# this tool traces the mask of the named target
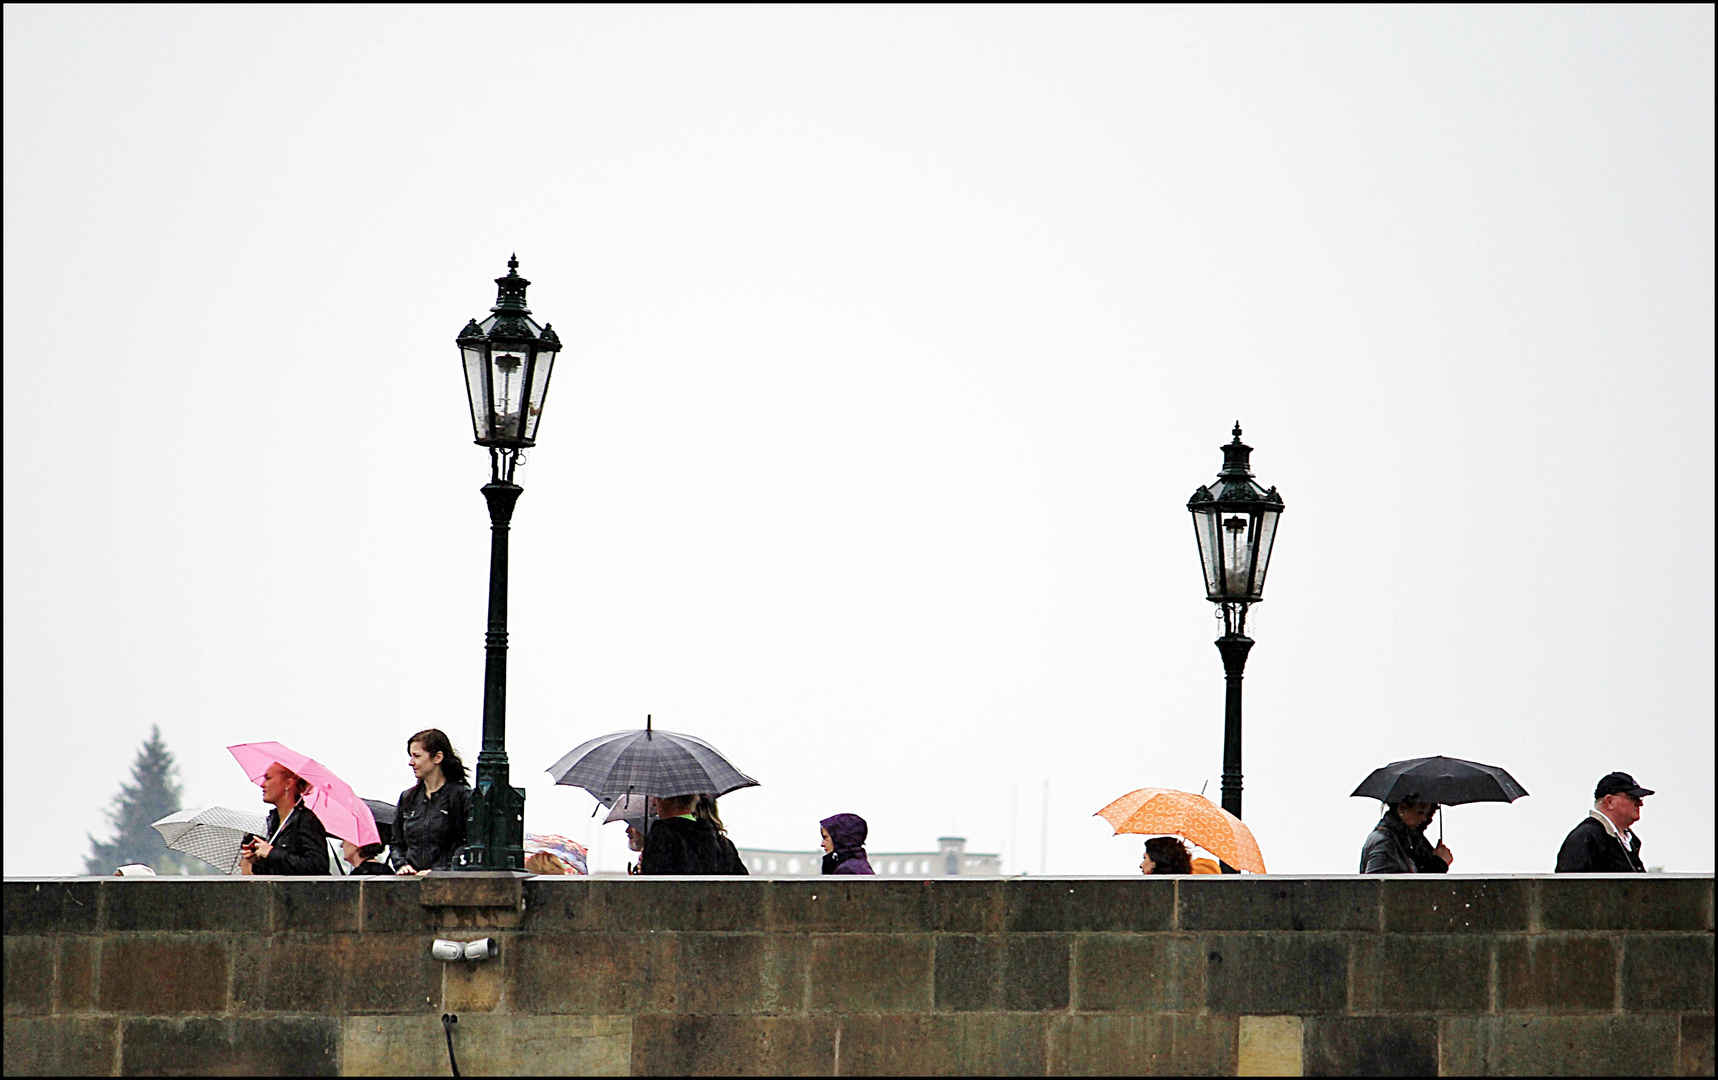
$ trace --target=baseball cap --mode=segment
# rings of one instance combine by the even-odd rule
[[[1603,777],[1596,786],[1594,796],[1595,800],[1601,799],[1608,795],[1617,794],[1626,794],[1636,798],[1643,798],[1656,793],[1652,790],[1639,786],[1632,776],[1623,772],[1613,772]]]

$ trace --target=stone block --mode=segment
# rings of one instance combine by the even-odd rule
[[[1011,1012],[1037,1012],[1066,1009],[1070,1000],[1071,962],[1071,938],[1048,934],[1005,937],[1002,954],[1002,1008]]]
[[[1205,1003],[1205,956],[1200,939],[1162,934],[1095,934],[1078,937],[1073,945],[1074,1008],[1086,1012],[1175,1012],[1196,1010]]]
[[[57,945],[54,937],[11,935],[4,937],[4,1015],[9,1016],[45,1015],[52,1012],[57,951]]]
[[[1107,1016],[1079,1015],[1051,1019],[1048,1070],[1052,1075],[1195,1075],[1224,1076],[1237,1074],[1237,1018],[1233,1016],[1151,1013]]]
[[[1618,970],[1615,939],[1610,935],[1537,935],[1505,938],[1498,942],[1498,1004],[1501,1011],[1575,1011],[1608,1012],[1615,1007]]]
[[[1183,930],[1262,931],[1269,930],[1296,931],[1377,931],[1382,923],[1382,886],[1379,877],[1339,879],[1304,879],[1252,878],[1239,875],[1204,875],[1181,879],[1178,891],[1178,929]]]
[[[1338,1011],[1346,1006],[1348,978],[1348,949],[1345,941],[1330,935],[1307,933],[1291,935],[1273,934],[1204,935],[1199,946],[1205,954],[1205,1003],[1212,1011],[1240,1014],[1307,1014]]]
[[[803,1012],[805,1006],[807,965],[805,939],[796,935],[733,934],[688,934],[676,934],[675,1010],[684,1013],[709,1014],[782,1014]]]
[[[1623,940],[1623,1008],[1627,1011],[1663,1010],[1709,1013],[1714,1009],[1714,936],[1710,933],[1684,934],[1629,934]]]
[[[746,878],[704,879],[638,878],[592,883],[582,914],[582,929],[594,931],[706,931],[758,932],[767,929],[770,882]]]
[[[361,934],[352,942],[346,1005],[350,1013],[408,1013],[439,1012],[444,964],[431,956],[432,938],[428,935],[401,935]],[[501,961],[513,968],[514,942],[503,940]]]
[[[938,936],[935,945],[935,1008],[939,1011],[980,1011],[997,1008],[1000,994],[998,989],[1002,940],[997,936],[961,935]]]
[[[1452,935],[1391,934],[1366,936],[1353,942],[1350,1010],[1358,1014],[1490,1011],[1491,939],[1482,936]]]
[[[415,932],[432,933],[436,924],[434,909],[424,907],[420,901],[423,878],[397,877],[368,877],[360,880],[361,930],[366,933]]]
[[[55,880],[43,881],[20,879],[3,881],[3,930],[6,936],[24,934],[88,933],[99,928],[100,880]]]
[[[718,1075],[833,1075],[837,1021],[831,1017],[778,1017],[717,1015],[637,1016],[632,1020],[631,1070],[634,1075],[679,1076]]]
[[[1304,1021],[1302,1017],[1289,1015],[1261,1016],[1248,1015],[1239,1017],[1237,1076],[1297,1076],[1303,1074],[1304,1040]]]
[[[267,938],[262,951],[260,1007],[265,1011],[300,1013],[340,1013],[344,1011],[346,991],[349,980],[355,935],[311,934],[281,934]]]
[[[4,1076],[42,1075],[89,1076],[115,1075],[120,1022],[111,1018],[69,1017],[26,1017],[6,1015],[4,1022]]]
[[[1531,882],[1524,879],[1488,879],[1433,875],[1394,875],[1380,877],[1384,908],[1384,930],[1388,932],[1430,932],[1481,933],[1503,931],[1526,931],[1529,927]]]
[[[1070,996],[1070,935],[1028,935],[1005,937],[990,935],[940,935],[935,942],[935,1009],[958,1012],[997,1010],[1032,1012],[1066,1009]]]
[[[1678,1017],[1661,1015],[1556,1016],[1456,1016],[1439,1020],[1439,1075],[1647,1076],[1672,1074],[1676,1067]]]
[[[1679,1053],[1677,1075],[1684,1076],[1714,1076],[1714,1016],[1709,1013],[1702,1015],[1692,1014],[1681,1016]]]
[[[134,1019],[124,1021],[120,1069],[123,1075],[200,1074],[231,1075],[328,1076],[337,1075],[340,1020],[330,1017],[238,1017],[234,1018]]]
[[[1046,1073],[1049,1018],[1029,1014],[969,1013],[950,1015],[851,1016],[842,1018],[837,1064],[840,1075],[933,1076],[978,1075],[1042,1075]]]
[[[813,932],[908,933],[934,930],[934,905],[928,901],[933,887],[922,881],[844,875],[797,880],[770,880],[771,927],[778,932],[795,933]]]
[[[810,942],[809,1007],[815,1012],[882,1012],[931,1011],[934,995],[932,938],[922,935],[843,934],[812,937]]]
[[[124,878],[104,882],[104,928],[109,931],[142,932],[220,931],[265,933],[269,928],[270,882],[250,877],[161,877],[153,878]]]
[[[534,933],[548,933],[591,930],[585,913],[590,900],[592,882],[586,877],[575,875],[541,875],[525,879],[521,884],[524,908],[521,930]]]
[[[509,995],[510,1011],[524,1014],[622,1015],[673,1010],[675,986],[675,938],[668,934],[604,932],[579,933],[536,935],[516,948],[509,964],[514,977]]]
[[[508,966],[511,955],[520,938],[498,939],[498,955],[480,962],[437,963],[442,973],[442,1010],[457,1014],[491,1013],[501,1009],[506,999],[506,989],[510,982]]]
[[[1005,894],[1008,887],[1002,880],[966,879],[954,878],[921,883],[925,922],[930,929],[952,933],[993,933],[1003,930],[1006,909]]]
[[[271,940],[267,935],[243,935],[228,941],[229,968],[228,1013],[261,1012],[267,985]]]
[[[511,872],[433,872],[420,880],[419,901],[424,907],[452,907],[503,908],[515,911],[521,910],[523,875]]]
[[[628,1075],[630,1071],[631,1022],[624,1017],[486,1015],[461,1013],[453,1027],[454,1050],[460,1070],[464,1075]],[[341,1032],[341,1072],[346,1075],[448,1075],[450,1068],[446,1041],[439,1016],[376,1016],[346,1018]]]
[[[1314,1016],[1304,1022],[1304,1076],[1436,1076],[1439,1062],[1437,1018],[1428,1015],[1356,1017]]]
[[[1539,929],[1549,930],[1711,931],[1712,927],[1713,877],[1673,877],[1666,875],[1597,875],[1569,874],[1538,880]]]
[[[333,933],[358,931],[361,923],[361,891],[364,879],[276,878],[267,882],[272,904],[272,929],[277,932]]]
[[[224,945],[207,939],[154,935],[139,937],[113,937],[101,941],[98,1000],[101,1011],[160,1016],[221,1013],[226,1008],[228,981],[228,954]]]
[[[1138,932],[1171,930],[1175,919],[1175,879],[1142,877],[1138,879],[1020,879],[1010,881],[1006,891],[1005,924],[1008,932]]]
[[[96,960],[100,939],[92,936],[84,937],[63,936],[58,939],[57,977],[55,987],[55,1013],[65,1014],[96,1011]]]

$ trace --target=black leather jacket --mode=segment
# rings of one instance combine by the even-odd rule
[[[280,826],[278,809],[270,809],[267,815],[265,840],[272,836],[271,851],[267,857],[256,859],[253,865],[253,873],[260,875],[328,875],[332,873],[326,832],[320,820],[300,802],[288,816],[284,828]]]
[[[416,870],[449,869],[456,854],[466,843],[470,787],[450,781],[444,784],[432,795],[425,795],[421,783],[402,792],[397,803],[390,855],[391,864],[396,870],[408,864]]]
[[[1409,828],[1392,810],[1388,810],[1364,843],[1361,857],[1360,874],[1448,873],[1448,865],[1436,855],[1422,828]]]

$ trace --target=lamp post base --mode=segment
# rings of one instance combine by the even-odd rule
[[[479,758],[475,783],[471,792],[467,844],[459,853],[456,865],[460,870],[525,870],[523,815],[525,790],[511,785],[509,765],[504,754],[483,753]]]

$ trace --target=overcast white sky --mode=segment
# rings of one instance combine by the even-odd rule
[[[277,738],[324,761],[370,796],[406,787],[404,737],[440,725],[473,760],[479,745],[488,526],[453,336],[489,307],[511,251],[565,343],[514,523],[509,751],[531,828],[595,841],[590,798],[542,773],[573,744],[644,720],[705,737],[763,784],[723,801],[741,846],[812,847],[818,818],[846,810],[870,819],[873,850],[925,849],[949,832],[1036,874],[1045,819],[1050,873],[1132,873],[1139,840],[1113,837],[1092,812],[1140,785],[1219,790],[1223,681],[1184,501],[1214,476],[1235,420],[1287,506],[1246,679],[1246,815],[1274,872],[1351,873],[1378,806],[1347,794],[1376,765],[1439,752],[1506,766],[1532,796],[1448,814],[1457,872],[1546,871],[1602,773],[1621,768],[1656,790],[1640,827],[1649,864],[1713,871],[1713,8],[84,8],[7,5],[4,15],[5,874],[73,873],[151,723],[180,757],[189,804],[261,805],[224,745]]]

